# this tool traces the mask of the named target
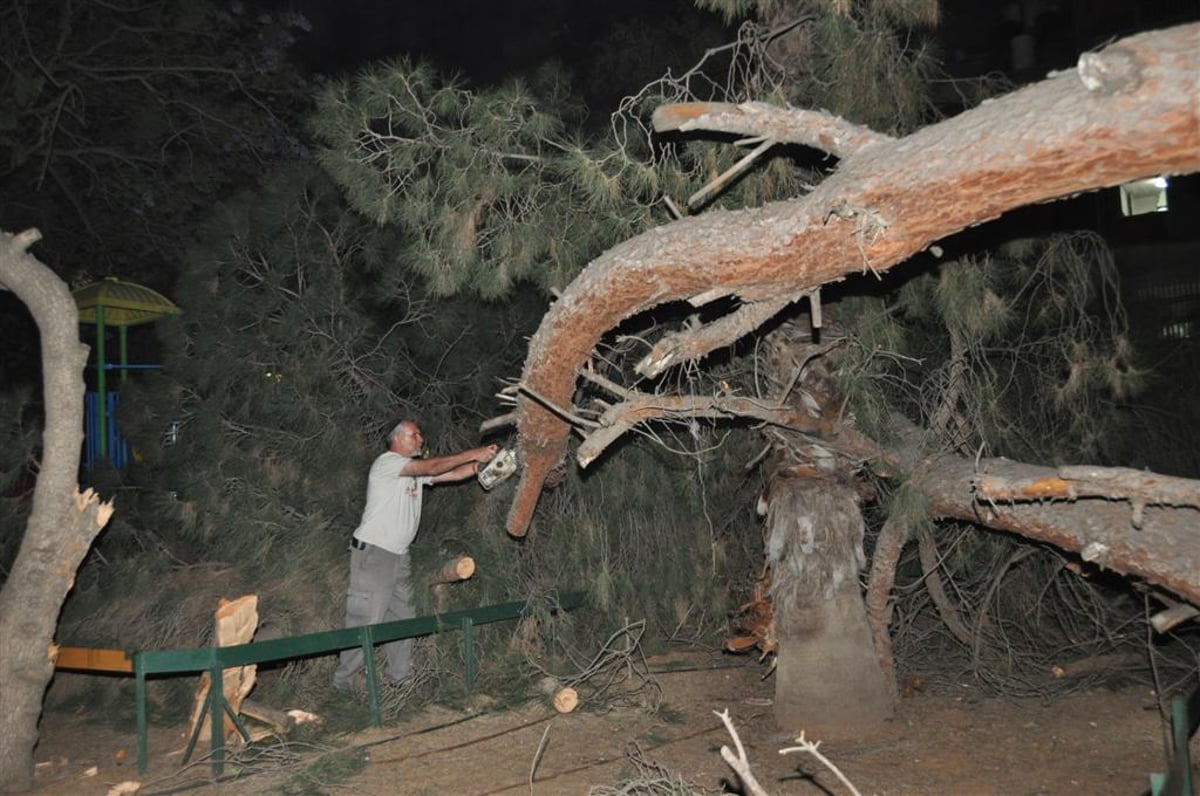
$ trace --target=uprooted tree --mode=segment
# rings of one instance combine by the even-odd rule
[[[853,473],[865,469],[903,481],[922,496],[929,516],[956,518],[1079,553],[1085,560],[1159,587],[1190,603],[1200,602],[1200,539],[1194,531],[1199,503],[1194,482],[1116,468],[1053,468],[946,450],[934,456],[920,446],[921,432],[897,417],[894,435],[876,440],[860,432],[815,362],[825,352],[817,345],[780,357],[774,392],[748,397],[724,389],[701,395],[669,390],[662,376],[732,344],[807,297],[814,327],[821,325],[820,288],[857,273],[886,271],[971,225],[982,224],[1016,208],[1159,174],[1186,174],[1200,169],[1200,122],[1193,97],[1200,25],[1133,36],[1081,57],[1075,68],[898,139],[823,113],[756,103],[695,103],[661,107],[654,117],[657,130],[734,134],[764,144],[800,144],[837,157],[837,169],[804,197],[734,212],[712,211],[655,228],[598,256],[558,297],[534,336],[520,381],[512,390],[524,468],[506,523],[510,535],[526,535],[546,479],[565,460],[572,431],[583,437],[574,458],[586,467],[625,434],[656,421],[747,418],[794,435],[785,455],[779,446],[771,458],[766,506],[769,536],[802,570],[776,603],[779,671],[775,714],[782,725],[808,728],[876,722],[890,713],[894,683],[880,620],[892,580],[888,562],[905,533],[884,525],[866,600],[858,587],[863,523]],[[655,342],[621,383],[596,346],[630,317],[680,301],[698,309],[692,320]],[[942,424],[955,422],[955,399],[945,401]],[[604,393],[600,411],[579,397]]]
[[[77,481],[83,430],[83,372],[88,350],[79,340],[76,304],[64,282],[27,251],[41,236],[36,229],[16,235],[0,232],[0,286],[15,293],[28,307],[41,333],[45,418],[40,465],[31,511],[19,552],[0,593],[0,633],[5,650],[0,667],[0,791],[28,790],[33,780],[35,747],[43,694],[54,673],[55,647],[53,642],[59,614],[83,557],[112,514],[111,504],[102,502],[90,489],[80,495]]]

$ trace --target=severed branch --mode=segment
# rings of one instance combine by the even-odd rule
[[[804,293],[771,300],[745,302],[736,310],[697,329],[687,330],[666,335],[653,346],[650,352],[637,363],[634,370],[643,377],[654,378],[676,364],[701,357],[722,345],[726,345],[755,330],[785,307],[801,297]]]
[[[690,196],[687,201],[688,210],[692,210],[698,207],[723,189],[753,165],[755,161],[777,143],[774,139],[768,138],[760,143],[756,148],[742,158],[732,166]]]
[[[814,434],[824,438],[832,438],[836,430],[829,420],[813,416],[800,409],[765,402],[761,400],[730,395],[654,395],[626,389],[591,371],[583,370],[580,375],[625,400],[607,408],[576,451],[576,460],[585,468],[608,447],[637,424],[657,419],[686,418],[722,419],[737,417],[751,418],[799,432]]]
[[[868,621],[880,668],[884,672],[893,703],[897,699],[894,655],[889,630],[892,609],[891,592],[894,585],[896,568],[907,536],[908,526],[893,515],[886,520],[879,535],[872,558],[865,598]]]
[[[1037,478],[1013,478],[991,474],[980,476],[975,485],[977,495],[984,500],[1022,502],[1052,500],[1065,500],[1073,502],[1081,498],[1097,498],[1129,501],[1134,509],[1131,523],[1134,528],[1142,528],[1145,505],[1200,508],[1200,481],[1178,478],[1135,469],[1088,466],[1065,466],[1057,469],[1057,475]]]
[[[427,585],[432,586],[462,581],[471,578],[475,572],[476,566],[474,559],[468,555],[461,555],[450,559],[444,563],[442,567],[427,578]]]
[[[1151,617],[1150,622],[1157,633],[1165,633],[1177,626],[1200,616],[1200,610],[1188,603],[1177,603]]]
[[[892,141],[891,137],[824,112],[774,106],[763,102],[746,102],[738,104],[714,102],[670,103],[659,107],[652,115],[652,123],[656,132],[701,130],[767,138],[776,143],[792,143],[810,146],[842,159],[876,144]]]

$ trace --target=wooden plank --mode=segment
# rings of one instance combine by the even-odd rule
[[[81,647],[59,647],[55,661],[55,668],[87,671],[133,673],[132,661],[125,650]]]

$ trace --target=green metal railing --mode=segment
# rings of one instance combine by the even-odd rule
[[[147,766],[147,731],[146,680],[149,675],[177,675],[208,671],[211,686],[201,711],[209,713],[212,736],[212,765],[214,776],[222,776],[224,769],[224,718],[227,714],[244,740],[249,740],[248,732],[223,695],[223,669],[328,654],[358,646],[363,649],[369,705],[373,724],[378,727],[382,722],[373,650],[376,644],[455,630],[462,630],[466,684],[470,690],[477,673],[474,630],[476,626],[528,616],[535,603],[526,600],[508,603],[403,620],[232,646],[136,652],[130,655],[135,683],[137,717],[138,771],[145,774]],[[582,605],[585,593],[574,592],[547,599],[546,606],[551,611],[569,610]],[[184,755],[183,762],[187,762],[198,740],[201,725],[198,721]],[[62,668],[88,668],[69,666]]]
[[[1150,774],[1152,796],[1194,796],[1194,785],[1189,746],[1191,736],[1195,734],[1200,723],[1200,687],[1196,687],[1187,699],[1177,695],[1171,700],[1172,728],[1172,746],[1169,769],[1166,774]]]

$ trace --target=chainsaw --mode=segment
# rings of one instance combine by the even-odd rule
[[[502,448],[483,469],[478,472],[477,479],[484,490],[490,490],[496,485],[506,480],[517,471],[519,464],[515,450]]]

